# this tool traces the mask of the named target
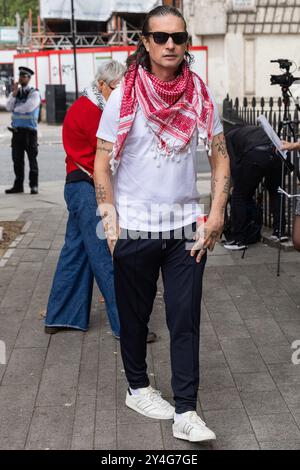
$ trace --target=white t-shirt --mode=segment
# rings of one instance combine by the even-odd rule
[[[148,125],[145,117],[139,105],[133,125],[125,143],[121,157],[120,164],[114,177],[114,194],[120,227],[134,231],[156,232],[173,230],[192,224],[203,212],[199,203],[200,196],[197,190],[197,178],[196,155],[198,140],[198,131],[195,132],[190,145],[189,153],[180,153],[180,156],[173,159],[158,154],[157,139],[153,132]],[[111,93],[103,112],[97,133],[97,137],[112,143],[116,141],[119,122],[121,99],[121,88],[119,87]],[[214,106],[214,136],[222,133],[223,129],[215,101],[210,93]]]

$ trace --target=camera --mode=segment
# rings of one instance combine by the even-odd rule
[[[281,75],[271,75],[271,85],[279,85],[284,88],[290,88],[293,84],[294,83],[298,81],[300,82],[300,77],[295,77],[290,73],[290,69],[293,64],[292,62],[287,59],[279,59],[275,60],[271,60],[271,63],[278,63],[281,69],[286,70],[286,72]]]

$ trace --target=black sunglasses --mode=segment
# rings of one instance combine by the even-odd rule
[[[144,34],[144,36],[148,36],[152,35],[153,37],[154,42],[161,45],[166,43],[169,39],[170,36],[176,45],[181,45],[188,41],[189,36],[187,32],[177,32],[173,33],[159,32],[149,32]]]

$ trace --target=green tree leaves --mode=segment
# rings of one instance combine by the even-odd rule
[[[0,26],[16,26],[16,20],[15,16],[17,12],[20,14],[22,22],[28,17],[28,12],[30,8],[32,11],[32,18],[33,24],[37,24],[37,17],[39,13],[39,0],[0,0]]]

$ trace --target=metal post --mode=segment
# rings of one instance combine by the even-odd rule
[[[78,98],[78,84],[77,67],[76,48],[76,39],[75,28],[74,9],[74,0],[71,0],[71,11],[72,15],[71,20],[72,38],[72,42],[74,59],[74,64],[75,84],[75,94],[77,100]]]
[[[280,199],[280,215],[279,236],[278,248],[277,269],[277,277],[280,277],[281,263],[281,256],[282,248],[281,244],[282,228],[283,217],[285,208],[284,205],[284,200],[283,195],[281,192]],[[282,160],[281,179],[281,186],[282,190],[284,188],[285,174],[285,168],[284,163]]]

